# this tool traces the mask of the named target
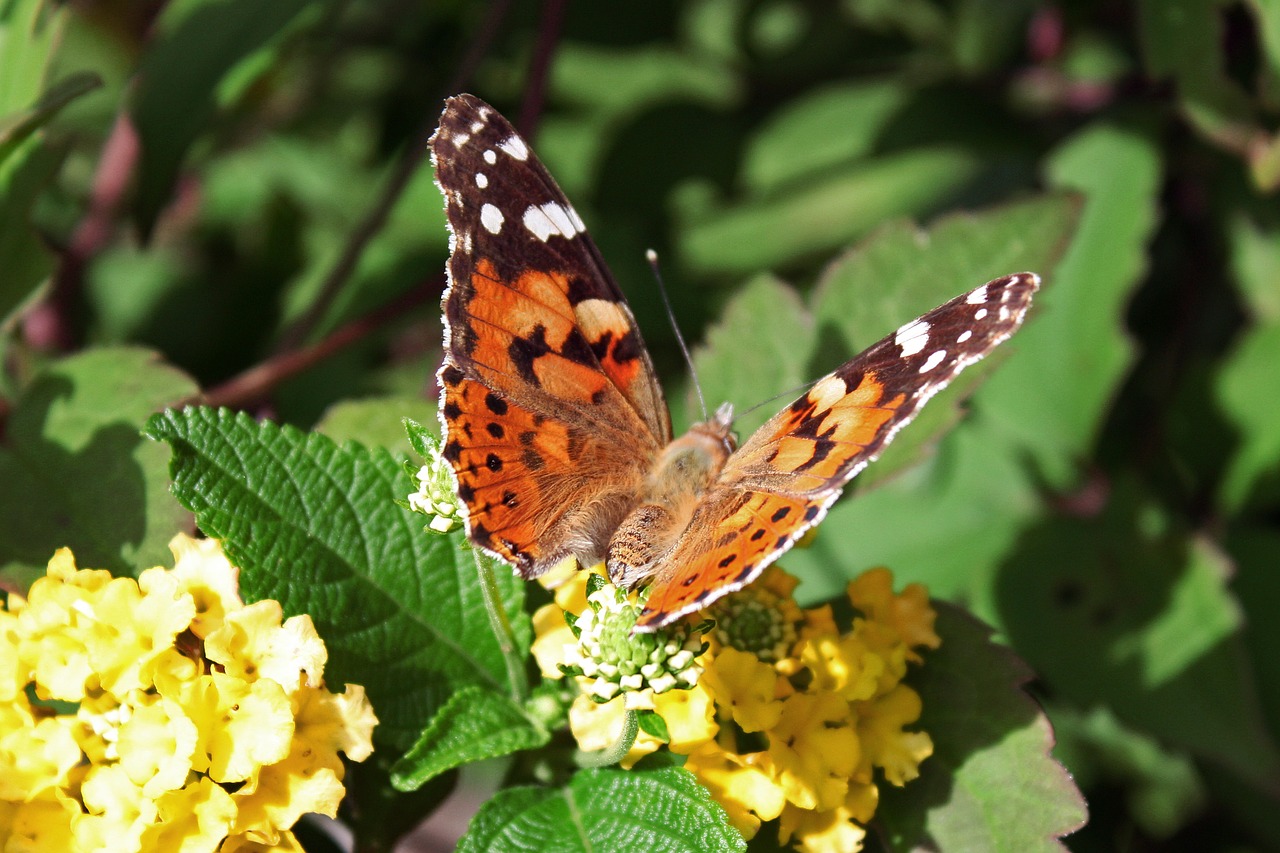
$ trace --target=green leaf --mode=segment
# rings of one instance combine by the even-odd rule
[[[955,147],[929,147],[889,154],[838,169],[830,170],[802,186],[792,185],[786,196],[750,201],[721,209],[697,210],[687,203],[677,212],[680,255],[690,270],[698,273],[747,274],[839,248],[881,222],[894,217],[925,214],[940,207],[977,176],[983,161],[971,152]]]
[[[364,684],[381,721],[378,737],[406,749],[454,691],[471,684],[503,692],[508,689],[504,657],[485,610],[472,553],[459,537],[424,533],[417,517],[392,503],[410,486],[399,463],[386,451],[348,443],[340,447],[325,436],[263,422],[256,425],[247,415],[203,408],[164,412],[148,422],[147,435],[171,444],[173,489],[179,500],[196,514],[201,530],[221,540],[232,562],[241,568],[241,589],[248,599],[277,598],[288,613],[309,613],[330,650],[329,674],[334,681]],[[532,629],[523,609],[523,583],[505,571],[496,573],[501,600],[514,626],[521,656],[528,652]]]
[[[32,209],[38,196],[53,178],[63,162],[63,152],[46,146],[38,137],[29,137],[0,166],[0,221],[6,224],[0,231],[0,281],[0,329],[7,329],[20,307],[32,299],[53,268],[53,256],[29,223]]]
[[[1096,124],[1071,138],[1052,154],[1048,167],[1049,180],[1059,188],[1083,193],[1085,203],[1079,227],[1026,325],[1011,343],[1017,352],[982,391],[983,412],[1000,425],[999,441],[1013,445],[1050,485],[1065,490],[1075,485],[1080,459],[1087,458],[1120,383],[1131,363],[1133,348],[1125,331],[1124,316],[1132,291],[1147,267],[1147,247],[1157,225],[1162,166],[1157,148],[1147,133],[1115,125]]]
[[[41,128],[65,106],[81,96],[100,87],[103,82],[98,75],[88,72],[78,72],[65,77],[44,92],[27,108],[0,118],[0,162],[4,161],[14,148],[33,133]]]
[[[1066,850],[1059,839],[1085,825],[1086,804],[1065,769],[1052,758],[1053,734],[1047,718],[1021,687],[1032,674],[1008,649],[990,642],[991,630],[957,608],[934,601],[938,614],[936,629],[943,641],[939,650],[926,653],[924,666],[914,671],[908,682],[919,692],[924,706],[918,726],[933,738],[935,752],[920,765],[921,776],[900,789],[883,784],[877,818],[890,831],[892,849],[978,850],[1017,853]]]
[[[1241,650],[1241,608],[1228,588],[1229,564],[1212,545],[1172,529],[1158,505],[1123,487],[1112,496],[1104,512],[1093,518],[1053,518],[1027,530],[1001,567],[998,590],[1000,610],[1009,638],[1056,693],[1080,705],[1107,704],[1124,723],[1225,767],[1262,788],[1280,772],[1280,748],[1262,719],[1254,677]]]
[[[1238,430],[1239,443],[1232,454],[1220,485],[1219,500],[1225,510],[1234,512],[1251,503],[1267,506],[1280,494],[1280,477],[1277,472],[1280,461],[1280,397],[1273,393],[1259,393],[1259,389],[1273,387],[1280,350],[1280,324],[1254,328],[1242,338],[1219,372],[1217,380],[1217,395],[1224,414]]]
[[[431,434],[439,435],[435,402],[407,396],[387,396],[356,400],[346,400],[331,406],[316,425],[315,429],[340,443],[351,439],[365,445],[384,447],[397,456],[410,456],[414,449],[406,436],[404,418],[409,417],[425,423]]]
[[[131,111],[141,147],[136,206],[139,224],[144,233],[149,233],[161,209],[167,203],[186,152],[214,113],[216,92],[223,81],[236,66],[279,37],[310,3],[305,0],[285,0],[264,4],[248,0],[197,0],[169,5],[156,25],[158,32],[141,63]]]
[[[856,161],[871,153],[878,136],[905,105],[911,90],[898,79],[858,80],[832,85],[805,93],[789,101],[752,134],[743,155],[742,174],[745,187],[753,195],[765,194],[801,178]]]
[[[713,409],[725,400],[745,409],[763,402],[771,394],[793,392],[790,396],[798,396],[801,387],[816,378],[810,371],[809,363],[817,343],[814,322],[794,289],[774,277],[763,275],[753,279],[732,297],[719,320],[707,330],[705,342],[694,352],[695,367],[709,408]],[[747,436],[781,407],[781,403],[764,405],[737,418],[735,428],[741,436]],[[695,400],[686,404],[689,412],[697,412]]]
[[[1206,803],[1205,787],[1193,761],[1186,753],[1169,751],[1156,739],[1123,725],[1108,708],[1096,707],[1085,713],[1057,706],[1049,709],[1058,742],[1056,753],[1070,770],[1078,785],[1086,790],[1114,784],[1124,790],[1128,813],[1144,833],[1158,839],[1169,838],[1200,816]]]
[[[391,782],[401,791],[415,790],[436,776],[469,763],[508,755],[514,752],[543,746],[551,739],[548,731],[526,715],[520,707],[508,697],[479,686],[466,686],[455,693],[437,713],[416,743],[392,768]]]
[[[139,431],[147,418],[158,409],[193,395],[197,388],[187,376],[161,362],[153,352],[136,348],[105,348],[87,351],[51,364],[26,387],[7,420],[5,445],[0,454],[0,565],[5,573],[22,570],[41,573],[57,547],[71,547],[81,567],[106,568],[119,575],[134,575],[143,568],[173,562],[166,543],[189,525],[189,517],[168,493],[165,450],[144,440]]]
[[[590,769],[577,773],[567,787],[559,789],[523,787],[504,790],[481,807],[458,846],[459,853],[523,853],[527,851],[595,851],[599,850],[706,853],[746,850],[746,845],[723,811],[688,772],[678,767],[648,771]]]

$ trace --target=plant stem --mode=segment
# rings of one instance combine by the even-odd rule
[[[514,631],[501,598],[494,573],[492,561],[485,559],[477,549],[471,548],[487,612],[505,662],[511,694],[514,700],[522,704],[528,697],[528,684],[525,672],[525,662],[519,653]]]
[[[637,710],[629,709],[624,712],[623,726],[618,738],[612,746],[597,752],[584,752],[579,754],[578,762],[581,767],[607,767],[618,763],[629,753],[635,742],[639,728],[639,716]]]

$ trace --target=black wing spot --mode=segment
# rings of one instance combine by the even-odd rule
[[[600,290],[593,286],[589,280],[581,276],[575,276],[569,280],[566,295],[571,306],[575,306],[588,299],[601,298]]]
[[[450,400],[445,405],[443,409],[443,413],[446,419],[453,421],[458,419],[462,415],[462,411],[456,402]]]
[[[451,440],[445,444],[441,455],[450,463],[456,465],[460,460],[462,448],[459,442]]]
[[[486,425],[486,430],[490,436],[496,439],[501,439],[505,436],[505,431],[501,424],[495,422],[491,422]]]
[[[503,463],[500,457],[493,453],[487,455],[485,464],[488,469],[495,473],[502,471]]]
[[[774,548],[775,550],[779,550],[787,546],[790,541],[790,537],[787,534],[779,537],[775,543]]]
[[[751,541],[757,541],[764,537],[767,532],[765,528],[757,528],[750,538]]]
[[[820,437],[814,440],[814,447],[812,456],[803,465],[799,466],[798,470],[808,470],[827,458],[832,450],[835,448],[835,442],[827,438]]]
[[[444,368],[440,375],[442,382],[449,387],[457,386],[464,378],[464,374],[460,369],[453,365],[449,365]]]
[[[791,511],[791,506],[784,506],[775,511],[771,517],[771,521],[775,523],[781,522]]]
[[[519,434],[518,439],[520,444],[526,447],[531,447],[538,434],[534,431],[524,431]]]
[[[538,323],[526,337],[514,337],[508,347],[508,356],[522,380],[540,388],[541,384],[533,369],[533,365],[536,360],[552,351],[546,340],[546,328]]]
[[[475,490],[471,485],[464,483],[458,485],[458,497],[465,503],[470,504],[474,501],[475,495]]]
[[[804,514],[804,521],[812,521],[817,517],[820,511],[820,507],[815,504],[807,508]]]
[[[593,353],[598,361],[602,361],[607,358],[613,338],[612,331],[606,331],[600,337],[590,344]]]
[[[514,508],[518,506],[519,502],[518,496],[515,492],[507,490],[503,493],[502,500],[503,505],[509,508]]]
[[[527,448],[522,455],[522,463],[528,468],[533,471],[537,471],[542,470],[545,466],[545,461],[541,454],[531,448]]]
[[[718,565],[720,568],[724,568],[728,566],[734,562],[736,558],[736,555],[730,554],[719,561]]]
[[[701,575],[700,573],[696,573],[686,578],[682,583],[682,586],[687,587],[691,586],[698,581]]]
[[[487,408],[494,414],[498,416],[502,416],[506,414],[509,407],[506,401],[493,392],[489,392],[486,396],[484,401]]]
[[[618,338],[612,349],[612,356],[615,361],[623,363],[639,359],[643,351],[636,333],[634,329],[629,329],[624,335]]]

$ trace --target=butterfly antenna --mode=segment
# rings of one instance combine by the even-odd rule
[[[650,265],[658,285],[659,292],[671,326],[689,370],[699,403],[704,421],[708,420],[708,415],[702,390],[697,375],[691,355],[676,320],[660,270],[659,260],[656,251],[649,249],[646,253],[646,259]]]

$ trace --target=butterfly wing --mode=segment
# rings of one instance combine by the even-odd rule
[[[443,299],[446,351],[439,377],[442,388],[441,417],[446,435],[444,454],[454,470],[472,541],[515,565],[526,576],[537,575],[571,553],[587,558],[601,556],[609,534],[632,505],[655,455],[670,439],[669,417],[652,365],[631,312],[574,209],[521,137],[493,108],[470,95],[449,98],[430,146],[451,232],[450,283]]]
[[[945,387],[967,366],[983,357],[1018,329],[1040,281],[1033,273],[1023,273],[996,279],[950,301],[902,327],[815,384],[807,393],[762,426],[731,458],[669,556],[658,567],[645,610],[636,627],[652,631],[749,583],[823,517],[849,480],[871,462],[932,396]]]

